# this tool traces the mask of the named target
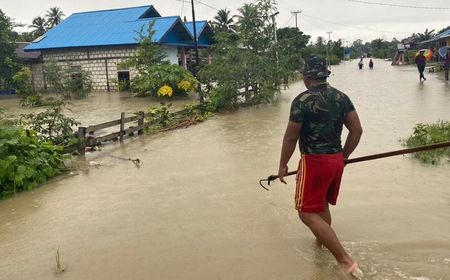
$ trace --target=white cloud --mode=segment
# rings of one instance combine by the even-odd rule
[[[439,30],[450,25],[450,10],[436,10],[416,9],[381,6],[357,3],[344,0],[278,0],[278,8],[280,13],[277,17],[278,27],[295,26],[294,16],[290,14],[292,10],[302,10],[304,14],[299,14],[298,19],[299,28],[314,38],[318,36],[327,37],[326,31],[332,31],[331,39],[335,40],[341,38],[351,41],[359,38],[368,41],[378,38],[392,39],[393,37],[403,38],[414,32],[424,32],[426,28]],[[42,0],[38,1],[32,0],[0,0],[0,7],[7,15],[22,23],[30,24],[33,18],[37,16],[43,16],[48,8],[56,6],[61,8],[67,16],[76,12],[118,8],[153,4],[162,15],[181,15],[191,19],[191,11],[190,0],[184,3],[179,0],[100,0],[96,1],[88,0]],[[445,7],[450,8],[450,2],[442,0],[376,0],[379,2],[406,5]],[[234,0],[221,1],[215,0],[198,0],[217,9],[227,8],[237,14],[237,8],[250,1]],[[196,2],[196,18],[211,20],[216,13],[214,9]]]

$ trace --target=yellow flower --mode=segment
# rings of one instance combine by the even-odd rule
[[[183,90],[186,91],[190,90],[192,86],[192,84],[188,81],[183,79],[183,80],[180,81],[177,85],[178,88]]]
[[[157,94],[159,96],[170,96],[168,97],[172,96],[173,92],[173,89],[169,86],[166,84],[163,85],[163,86],[158,89]]]

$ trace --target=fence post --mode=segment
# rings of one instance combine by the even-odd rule
[[[138,114],[139,117],[138,122],[138,126],[142,126],[144,123],[144,113],[143,111],[139,111]],[[140,129],[139,131],[138,129],[138,135],[142,135],[144,133],[144,129]]]
[[[86,135],[86,127],[78,127],[78,150],[81,155],[85,154]]]
[[[124,123],[125,116],[125,112],[121,112],[120,128],[119,137],[120,142],[124,141],[123,140],[124,133],[124,129],[125,121]]]

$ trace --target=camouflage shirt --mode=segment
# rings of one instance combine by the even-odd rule
[[[303,123],[300,132],[299,145],[301,153],[312,154],[325,154],[336,153],[342,151],[341,139],[341,135],[344,119],[347,113],[355,110],[354,106],[348,96],[327,84],[321,84],[299,94],[293,101],[291,105],[290,116],[290,121],[299,123]]]

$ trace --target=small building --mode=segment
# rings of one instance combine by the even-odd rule
[[[438,61],[442,60],[442,56],[441,58],[439,54],[438,55],[439,49],[444,48],[450,47],[450,29],[448,29],[436,35],[432,38],[428,40],[418,43],[422,49],[426,48],[429,49],[433,50],[433,51],[435,55],[435,59]]]
[[[187,68],[192,57],[191,52],[195,45],[193,34],[190,30],[192,23],[184,23],[179,16],[170,16],[164,17],[151,5],[126,8],[75,13],[25,47],[25,51],[41,51],[42,63],[32,64],[33,78],[33,83],[36,89],[47,89],[45,74],[43,70],[43,64],[50,61],[54,61],[61,67],[70,67],[75,74],[81,70],[90,72],[93,90],[103,90],[108,91],[116,89],[116,81],[129,81],[137,72],[133,69],[119,69],[118,64],[134,55],[139,43],[137,39],[138,33],[141,29],[146,33],[149,23],[154,22],[153,28],[155,32],[152,39],[164,49],[170,62]],[[209,49],[213,40],[213,31],[206,21],[196,22],[197,30],[198,47]]]
[[[16,42],[15,55],[18,61],[22,64],[31,69],[33,69],[33,66],[42,63],[42,56],[40,51],[27,51],[23,50],[31,43],[29,42]],[[34,86],[34,76],[32,71],[31,81],[33,86]]]

